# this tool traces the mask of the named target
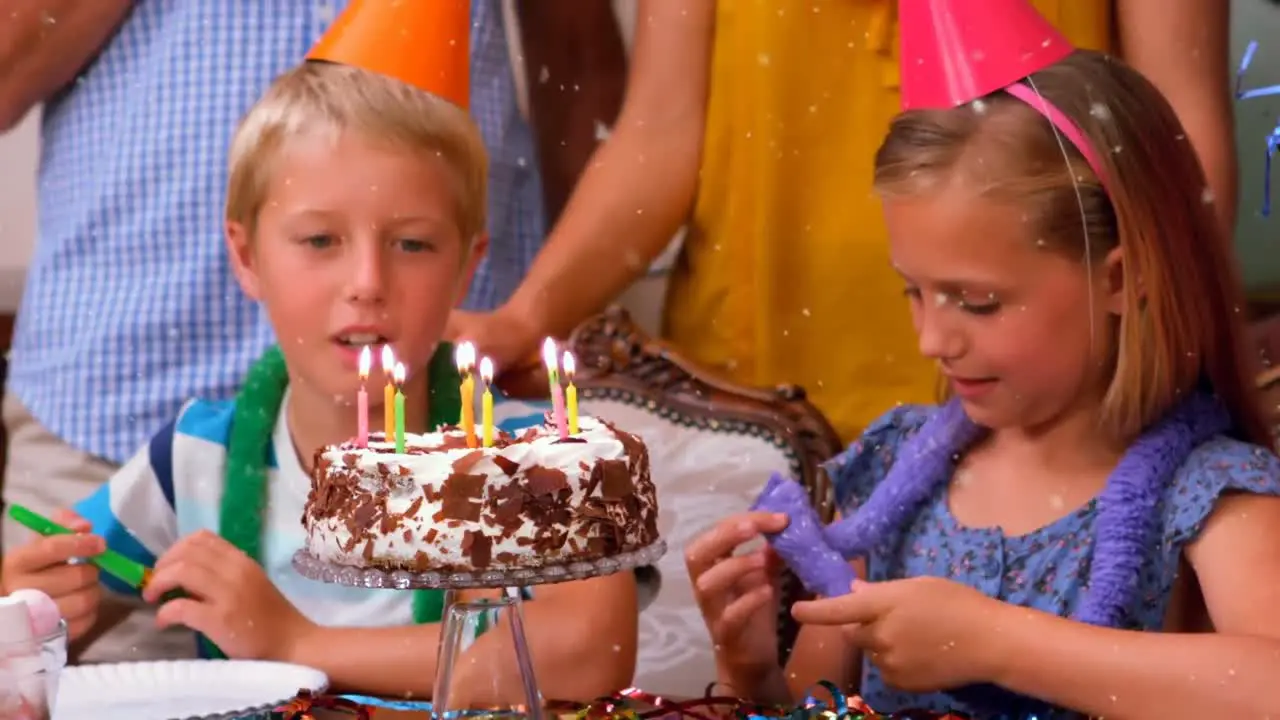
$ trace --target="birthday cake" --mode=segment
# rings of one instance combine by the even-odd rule
[[[550,421],[514,435],[498,432],[491,447],[472,447],[465,432],[454,426],[423,435],[407,434],[402,454],[380,433],[370,434],[366,448],[352,441],[316,451],[312,486],[303,517],[309,551],[321,560],[340,565],[420,572],[506,570],[602,558],[646,547],[658,539],[656,498],[646,445],[639,439],[598,418],[582,416],[577,433],[564,438]]]

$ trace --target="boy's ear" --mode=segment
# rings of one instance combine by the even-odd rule
[[[254,255],[252,249],[250,233],[242,223],[227,220],[225,227],[225,240],[232,269],[243,292],[255,301],[261,300],[259,282]]]
[[[465,300],[478,266],[487,253],[489,238],[487,233],[481,233],[472,240],[467,254],[463,260],[454,307],[458,306]]]

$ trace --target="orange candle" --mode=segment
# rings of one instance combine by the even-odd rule
[[[393,375],[396,364],[394,353],[389,345],[384,345],[381,352],[381,365],[386,384],[384,390],[384,442],[393,442],[395,431],[395,413],[394,406],[396,390]]]

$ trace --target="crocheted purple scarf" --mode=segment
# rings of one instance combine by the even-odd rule
[[[770,539],[771,545],[809,591],[832,597],[848,593],[854,576],[847,559],[865,556],[907,526],[940,486],[950,482],[958,458],[987,431],[967,418],[959,402],[952,400],[932,415],[915,435],[901,445],[891,469],[854,514],[823,529],[802,487],[792,480],[773,475],[754,505],[754,509],[785,513],[792,519],[786,530]],[[1099,498],[1089,590],[1073,616],[1077,621],[1114,628],[1122,623],[1137,596],[1139,570],[1158,531],[1158,501],[1173,475],[1198,445],[1231,429],[1231,415],[1217,398],[1201,392],[1188,397],[1133,442],[1113,471]],[[970,705],[1000,708],[993,716],[1005,715],[1024,703],[1004,691],[986,686],[962,689],[956,695]]]

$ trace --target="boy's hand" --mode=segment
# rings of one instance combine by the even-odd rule
[[[159,627],[182,625],[205,635],[231,659],[281,659],[290,657],[292,644],[315,627],[276,588],[259,565],[224,539],[205,529],[183,538],[159,559],[143,596],[149,602],[158,602],[168,591],[181,590],[186,596],[164,602],[156,615]]]
[[[90,564],[68,564],[71,560],[99,555],[107,549],[103,537],[89,534],[92,525],[65,509],[56,513],[52,519],[74,531],[74,535],[37,536],[32,541],[5,554],[1,574],[5,594],[20,589],[35,589],[43,592],[54,600],[67,623],[70,640],[76,640],[85,635],[96,622],[101,596],[98,567]]]

